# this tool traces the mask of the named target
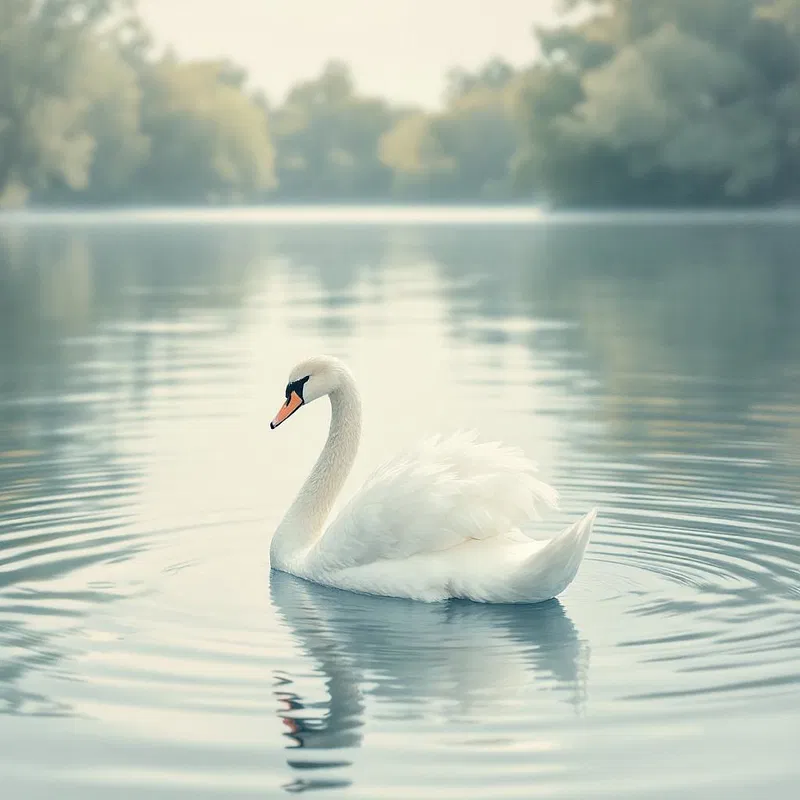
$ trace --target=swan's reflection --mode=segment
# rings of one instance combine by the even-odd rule
[[[560,692],[580,712],[585,701],[589,649],[558,600],[536,605],[484,605],[460,601],[432,604],[366,596],[319,586],[273,570],[271,574],[271,594],[273,603],[295,639],[323,675],[329,700],[319,703],[306,703],[295,688],[295,679],[281,673],[275,693],[280,703],[279,717],[287,728],[292,750],[342,750],[361,746],[366,696],[384,701],[383,718],[411,720],[435,713],[438,717],[461,722],[490,718],[500,720],[514,709],[521,691],[536,681],[544,688]],[[349,760],[312,757],[306,752],[303,758],[289,758],[289,765],[307,777],[312,770],[326,770],[325,780],[300,777],[285,788],[289,791],[348,785],[347,779],[331,780],[327,769],[350,766]]]

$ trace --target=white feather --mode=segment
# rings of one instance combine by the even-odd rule
[[[539,507],[557,508],[557,491],[535,477],[536,465],[516,449],[492,442],[479,443],[475,432],[460,432],[448,437],[435,436],[407,448],[375,471],[321,536],[322,525],[354,459],[360,433],[360,402],[352,375],[337,359],[318,357],[296,367],[289,383],[307,377],[308,397],[330,395],[332,407],[331,431],[326,446],[306,484],[276,533],[271,550],[272,566],[317,582],[354,591],[432,601],[458,597],[489,602],[537,602],[555,597],[572,581],[582,560],[595,517],[594,510],[550,541],[541,541],[531,524],[539,518]]]
[[[317,545],[316,553],[329,567],[342,568],[359,566],[383,559],[398,559],[450,549],[471,540],[484,540],[519,529],[538,518],[537,503],[556,508],[558,499],[555,490],[532,476],[537,467],[519,452],[494,443],[476,443],[476,433],[459,432],[447,438],[436,436],[418,443],[388,461],[373,473],[332,523]]]

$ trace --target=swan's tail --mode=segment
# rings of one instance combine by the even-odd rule
[[[597,514],[597,509],[595,508],[556,536],[527,559],[520,568],[516,583],[521,593],[527,590],[530,595],[530,602],[539,602],[555,597],[565,590],[574,578],[582,561],[593,527]]]

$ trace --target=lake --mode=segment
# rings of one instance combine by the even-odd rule
[[[704,798],[794,800],[800,793],[800,221],[792,215],[546,215],[518,212],[376,213],[310,211],[16,215],[0,216],[0,772],[3,800],[126,798],[268,798],[309,791],[322,798]],[[581,571],[560,599],[539,605],[424,604],[328,590],[269,570],[269,538],[324,443],[329,414],[321,402],[270,432],[291,366],[320,351],[346,358],[359,380],[365,406],[363,443],[343,497],[347,497],[382,459],[415,437],[466,426],[524,449],[562,494],[562,509],[542,523],[556,530],[597,504],[600,514]]]

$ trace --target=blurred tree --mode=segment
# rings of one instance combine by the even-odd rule
[[[131,182],[138,169],[146,162],[149,154],[149,139],[141,132],[140,117],[141,91],[136,73],[110,44],[90,44],[81,55],[79,71],[74,81],[73,92],[81,111],[79,119],[81,131],[92,141],[91,158],[87,168],[85,184],[77,186],[54,178],[47,189],[33,194],[51,201],[106,202],[126,200],[131,191]]]
[[[445,105],[453,105],[477,89],[486,89],[500,91],[504,90],[515,78],[516,72],[511,65],[499,58],[492,58],[474,73],[459,67],[455,67],[448,72],[446,78],[446,87],[444,95]]]
[[[447,196],[450,182],[456,167],[454,160],[446,154],[434,130],[433,117],[418,111],[402,117],[382,138],[379,145],[379,154],[382,162],[394,172],[393,194],[400,198],[416,198],[423,197],[434,198]]]
[[[785,24],[790,31],[795,34],[800,33],[800,0],[763,0],[761,4],[761,14],[763,18],[777,20]]]
[[[515,107],[527,137],[514,162],[514,179],[521,190],[539,189],[559,203],[690,203],[760,202],[787,194],[797,177],[798,79],[800,72],[797,35],[790,27],[799,3],[794,0],[614,0],[602,2],[565,2],[565,10],[582,10],[575,23],[537,32],[545,61],[528,73],[516,95]]]
[[[511,163],[511,180],[515,194],[524,195],[533,193],[559,204],[596,203],[601,199],[614,198],[620,193],[620,172],[624,173],[624,166],[609,153],[600,153],[585,142],[571,141],[564,130],[562,122],[583,95],[579,75],[567,65],[535,65],[524,75],[516,88],[514,101],[515,115],[522,132],[523,140]]]
[[[83,74],[88,84],[85,91],[90,100],[85,126],[96,143],[89,178],[89,191],[93,199],[105,201],[123,199],[128,192],[129,182],[150,155],[150,140],[141,130],[141,91],[136,73],[110,48],[97,48],[87,53],[87,65]]]
[[[243,91],[244,74],[228,62],[208,61],[180,63],[170,57],[142,70],[142,130],[150,141],[150,156],[137,175],[137,191],[148,201],[185,202],[232,202],[254,197],[274,185],[273,161],[274,154],[264,109]]]
[[[361,200],[393,197],[418,200],[497,200],[535,195],[565,205],[687,204],[776,202],[800,198],[800,0],[563,0],[560,24],[536,30],[541,57],[521,73],[501,59],[492,59],[474,72],[457,67],[448,73],[442,108],[434,112],[398,108],[385,99],[361,96],[345,63],[331,60],[316,77],[296,85],[277,109],[248,87],[247,72],[226,60],[183,62],[171,54],[156,59],[150,32],[132,10],[133,0],[0,0],[0,201],[31,191],[35,200],[63,202],[221,202],[283,200]]]
[[[743,196],[772,181],[777,169],[777,130],[773,116],[756,101],[760,91],[759,77],[739,55],[678,31],[673,25],[668,24],[621,51],[603,66],[588,72],[583,79],[584,98],[560,127],[576,141],[625,155],[629,175],[633,180],[663,170],[680,176],[688,195],[675,200],[692,201],[691,193],[711,179],[724,195]]]
[[[280,197],[289,199],[332,198],[340,199],[381,197],[387,194],[391,175],[378,156],[378,143],[382,135],[393,123],[396,113],[387,102],[380,99],[364,97],[357,94],[349,67],[337,60],[328,63],[318,77],[298,84],[289,93],[283,105],[274,111],[273,127],[277,151],[278,192]]]
[[[81,125],[89,100],[78,85],[84,53],[98,35],[114,22],[122,19],[131,4],[125,0],[0,0],[0,197],[13,181],[32,187],[45,185],[54,178],[77,190],[87,185],[94,146],[92,138]]]
[[[495,58],[473,74],[463,69],[450,70],[445,96],[445,108],[439,113],[425,114],[415,112],[400,119],[393,129],[384,136],[380,146],[381,159],[394,172],[394,191],[400,196],[431,199],[499,199],[508,195],[509,166],[518,143],[509,103],[516,74],[512,66]]]

